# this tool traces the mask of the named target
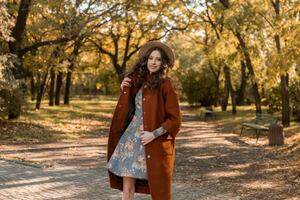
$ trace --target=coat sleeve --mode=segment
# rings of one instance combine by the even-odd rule
[[[168,78],[165,82],[163,89],[164,100],[164,104],[166,115],[165,121],[160,125],[175,138],[176,135],[179,131],[181,124],[181,115],[179,105],[179,101],[174,87],[170,79]]]
[[[133,87],[137,87],[137,77],[138,79],[137,74],[133,73],[132,74],[128,74],[126,77],[130,78],[132,82],[130,83],[132,88],[133,85]]]

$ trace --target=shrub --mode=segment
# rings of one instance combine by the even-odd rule
[[[189,68],[185,73],[180,76],[183,91],[182,92],[186,95],[188,103],[192,105],[210,106],[211,105],[215,104],[217,100],[217,89],[215,85],[214,78],[209,69],[205,68],[197,69],[193,68]]]

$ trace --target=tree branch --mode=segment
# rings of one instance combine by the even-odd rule
[[[55,40],[41,41],[31,45],[27,47],[24,47],[20,52],[20,53],[22,56],[28,52],[28,51],[32,51],[38,49],[40,47],[48,45],[58,44],[70,41],[76,38],[78,36],[71,36],[73,37],[65,38],[60,38]]]
[[[102,53],[106,54],[107,55],[112,59],[114,58],[114,55],[108,51],[104,49],[101,45],[98,44],[94,41],[90,39],[87,40],[89,41],[93,44],[94,44],[97,49]]]

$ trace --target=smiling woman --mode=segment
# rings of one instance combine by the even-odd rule
[[[173,172],[175,145],[175,137],[179,130],[181,123],[181,116],[179,106],[178,98],[171,80],[168,76],[168,70],[174,65],[174,55],[171,49],[166,45],[157,41],[153,41],[145,44],[141,49],[139,53],[139,59],[132,71],[124,80],[121,85],[122,91],[112,120],[111,125],[108,143],[108,160],[107,167],[109,171],[110,183],[111,187],[122,190],[124,200],[133,199],[134,192],[151,194],[153,200],[171,200],[171,184]],[[130,115],[132,107],[134,111],[133,116]],[[156,163],[163,163],[161,166]]]
[[[147,66],[148,69],[150,73],[151,74],[157,71],[161,68],[161,54],[159,50],[155,50],[153,51],[152,51],[148,59]]]

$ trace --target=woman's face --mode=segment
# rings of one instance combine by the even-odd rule
[[[160,52],[158,50],[154,50],[154,52],[153,50],[148,58],[147,65],[148,71],[149,69],[150,74],[155,72],[159,70],[160,69],[162,64],[162,60]]]

